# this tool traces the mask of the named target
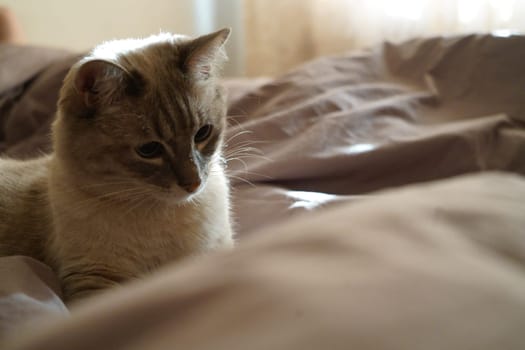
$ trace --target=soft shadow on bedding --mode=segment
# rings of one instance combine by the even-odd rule
[[[164,349],[175,343],[182,348],[215,348],[285,349],[314,348],[407,349],[524,348],[520,331],[525,321],[524,283],[522,269],[525,259],[523,209],[525,162],[525,134],[524,127],[525,73],[520,68],[525,58],[525,36],[504,38],[474,35],[449,38],[416,39],[402,44],[387,44],[367,51],[317,59],[282,76],[254,81],[232,80],[225,82],[230,91],[230,128],[227,138],[228,170],[232,181],[239,247],[232,255],[215,255],[162,270],[156,277],[108,293],[72,311],[72,318],[30,335],[19,349],[60,348]],[[47,54],[45,49],[19,48],[13,54],[0,56],[0,151],[5,155],[22,158],[49,151],[48,133],[60,80],[77,56],[55,52],[39,63],[38,57]],[[27,296],[19,306],[20,313],[42,304],[39,298],[32,298],[32,285],[20,285],[20,293]],[[518,175],[480,175],[446,181],[457,175],[483,173],[494,169]],[[5,324],[18,317],[16,313],[0,311]],[[3,269],[15,280],[26,261],[14,269]],[[51,304],[59,314],[66,311],[54,297]],[[28,67],[24,74],[7,68],[18,64]],[[50,289],[37,280],[33,288]],[[11,289],[1,286],[4,295],[12,295]],[[387,188],[395,191],[383,194],[376,192]]]

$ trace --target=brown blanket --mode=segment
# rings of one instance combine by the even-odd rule
[[[525,231],[524,199],[525,148],[524,113],[525,89],[525,37],[469,36],[416,40],[398,45],[387,44],[369,51],[319,59],[277,78],[253,82],[226,81],[232,92],[227,148],[239,245],[233,253],[212,255],[166,268],[150,278],[113,290],[71,310],[71,318],[28,328],[14,327],[32,316],[66,312],[53,291],[53,275],[37,262],[15,257],[0,259],[0,280],[9,282],[0,284],[0,328],[17,340],[17,349],[141,349],[202,348],[299,349],[310,348],[343,349],[522,349],[525,345],[521,335],[525,325]],[[63,61],[46,64],[20,82],[0,91],[0,144],[6,154],[23,158],[49,150],[47,134],[59,82],[74,57],[62,53]],[[517,174],[475,174],[445,181],[445,177],[498,170]],[[18,60],[34,60],[35,56],[19,56]]]

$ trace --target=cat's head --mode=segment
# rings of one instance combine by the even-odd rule
[[[61,92],[56,120],[53,126],[54,149],[64,171],[74,174],[81,185],[86,183],[86,189],[105,186],[104,193],[113,189],[140,188],[151,195],[157,193],[182,200],[203,189],[210,173],[220,168],[222,138],[226,122],[226,109],[225,94],[217,81],[217,74],[226,57],[223,45],[231,32],[228,28],[219,31],[193,39],[183,36],[163,34],[139,40],[122,40],[105,43],[98,47],[88,56],[72,67],[65,80]]]

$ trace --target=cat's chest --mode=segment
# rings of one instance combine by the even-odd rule
[[[166,263],[178,260],[184,257],[195,255],[212,250],[231,247],[233,245],[227,193],[209,190],[201,193],[199,198],[184,205],[164,207],[158,204],[154,206],[144,206],[140,208],[125,206],[108,205],[104,207],[93,206],[87,211],[74,210],[74,203],[56,202],[67,215],[54,215],[54,236],[51,255],[66,259],[82,256],[94,263],[102,263],[115,269],[125,271],[130,276],[140,275]]]
[[[137,249],[144,248],[144,250],[159,253],[163,250],[173,251],[174,250],[193,250],[198,249],[199,245],[205,244],[206,237],[211,234],[207,227],[205,218],[196,210],[190,212],[178,210],[164,212],[160,215],[133,213],[118,219],[110,216],[93,222],[92,235],[98,236],[103,235],[99,239],[107,239],[117,241],[120,245],[132,247],[136,247]]]
[[[92,263],[104,265],[123,272],[129,276],[139,276],[154,270],[167,263],[176,261],[186,257],[199,254],[208,249],[210,236],[205,227],[196,217],[186,216],[175,212],[169,215],[142,217],[138,214],[119,217],[117,212],[106,212],[92,217],[90,221],[85,221],[81,224],[72,221],[61,227],[57,233],[59,239],[55,241],[57,250],[66,254],[65,259],[71,256],[82,256],[88,258]]]
[[[228,231],[211,223],[219,224],[220,218],[213,218],[213,213],[207,213],[196,206],[190,209],[178,208],[171,210],[163,210],[162,212],[138,211],[127,213],[120,210],[111,210],[99,211],[87,220],[69,220],[58,227],[60,239],[64,243],[80,250],[84,249],[89,250],[89,254],[123,256],[132,258],[153,260],[160,259],[165,260],[171,257],[192,255],[208,249],[216,241],[220,231]]]

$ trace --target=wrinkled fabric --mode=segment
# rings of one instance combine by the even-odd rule
[[[55,316],[59,317],[68,313],[66,308],[60,298],[61,294],[60,287],[58,279],[50,268],[39,262],[28,257],[16,256],[0,257],[0,340],[12,333],[22,326],[26,326],[30,322],[35,322],[40,318]]]
[[[0,154],[16,158],[30,158],[39,156],[43,153],[49,153],[51,149],[50,144],[50,126],[54,116],[60,87],[65,76],[70,67],[80,56],[66,51],[34,47],[12,46],[4,44],[0,46]]]
[[[344,195],[362,195],[381,189],[445,178],[467,173],[495,170],[525,173],[525,106],[525,70],[521,69],[525,60],[525,37],[519,36],[506,38],[473,35],[453,38],[416,39],[399,45],[387,44],[369,51],[339,56],[321,58],[275,79],[232,102],[230,107],[231,121],[227,153],[233,155],[228,167],[235,186],[240,232],[254,220],[250,214],[266,201],[272,213],[265,218],[258,216],[256,220],[269,222],[281,216],[286,207],[268,201],[269,194],[258,196],[252,205],[245,206],[254,196],[242,196],[243,191],[251,192],[250,183],[269,185],[288,189]]]
[[[115,289],[73,309],[71,317],[35,331],[19,327],[17,349],[66,348],[150,349],[195,348],[305,349],[309,348],[412,349],[522,349],[525,345],[520,334],[525,324],[524,276],[525,252],[524,212],[525,136],[524,126],[525,36],[503,37],[480,35],[445,38],[417,39],[400,44],[385,44],[374,49],[314,60],[279,77],[254,80],[225,80],[230,91],[229,120],[225,151],[232,190],[232,202],[238,246],[231,254],[218,254],[168,267],[150,278]],[[0,148],[5,155],[24,159],[50,150],[48,134],[60,82],[76,56],[67,53],[0,95]],[[1,279],[18,279],[17,269],[11,269]],[[33,301],[27,298],[17,305],[31,309]],[[31,297],[32,287],[25,284],[20,292]],[[54,282],[40,279],[34,289]],[[55,309],[58,314],[68,315],[58,302]],[[1,317],[18,317],[0,310]],[[512,174],[484,174],[493,170]]]
[[[215,254],[167,267],[149,278],[108,292],[72,309],[70,318],[44,324],[25,330],[18,340],[4,348],[21,350],[54,349],[106,349],[119,350],[174,349],[287,349],[347,349],[380,350],[433,349],[437,350],[492,349],[520,350],[524,348],[523,328],[525,324],[525,202],[525,178],[500,174],[485,174],[451,179],[382,193],[357,202],[341,203],[328,209],[300,216],[280,224],[266,226],[239,244],[234,252]]]

